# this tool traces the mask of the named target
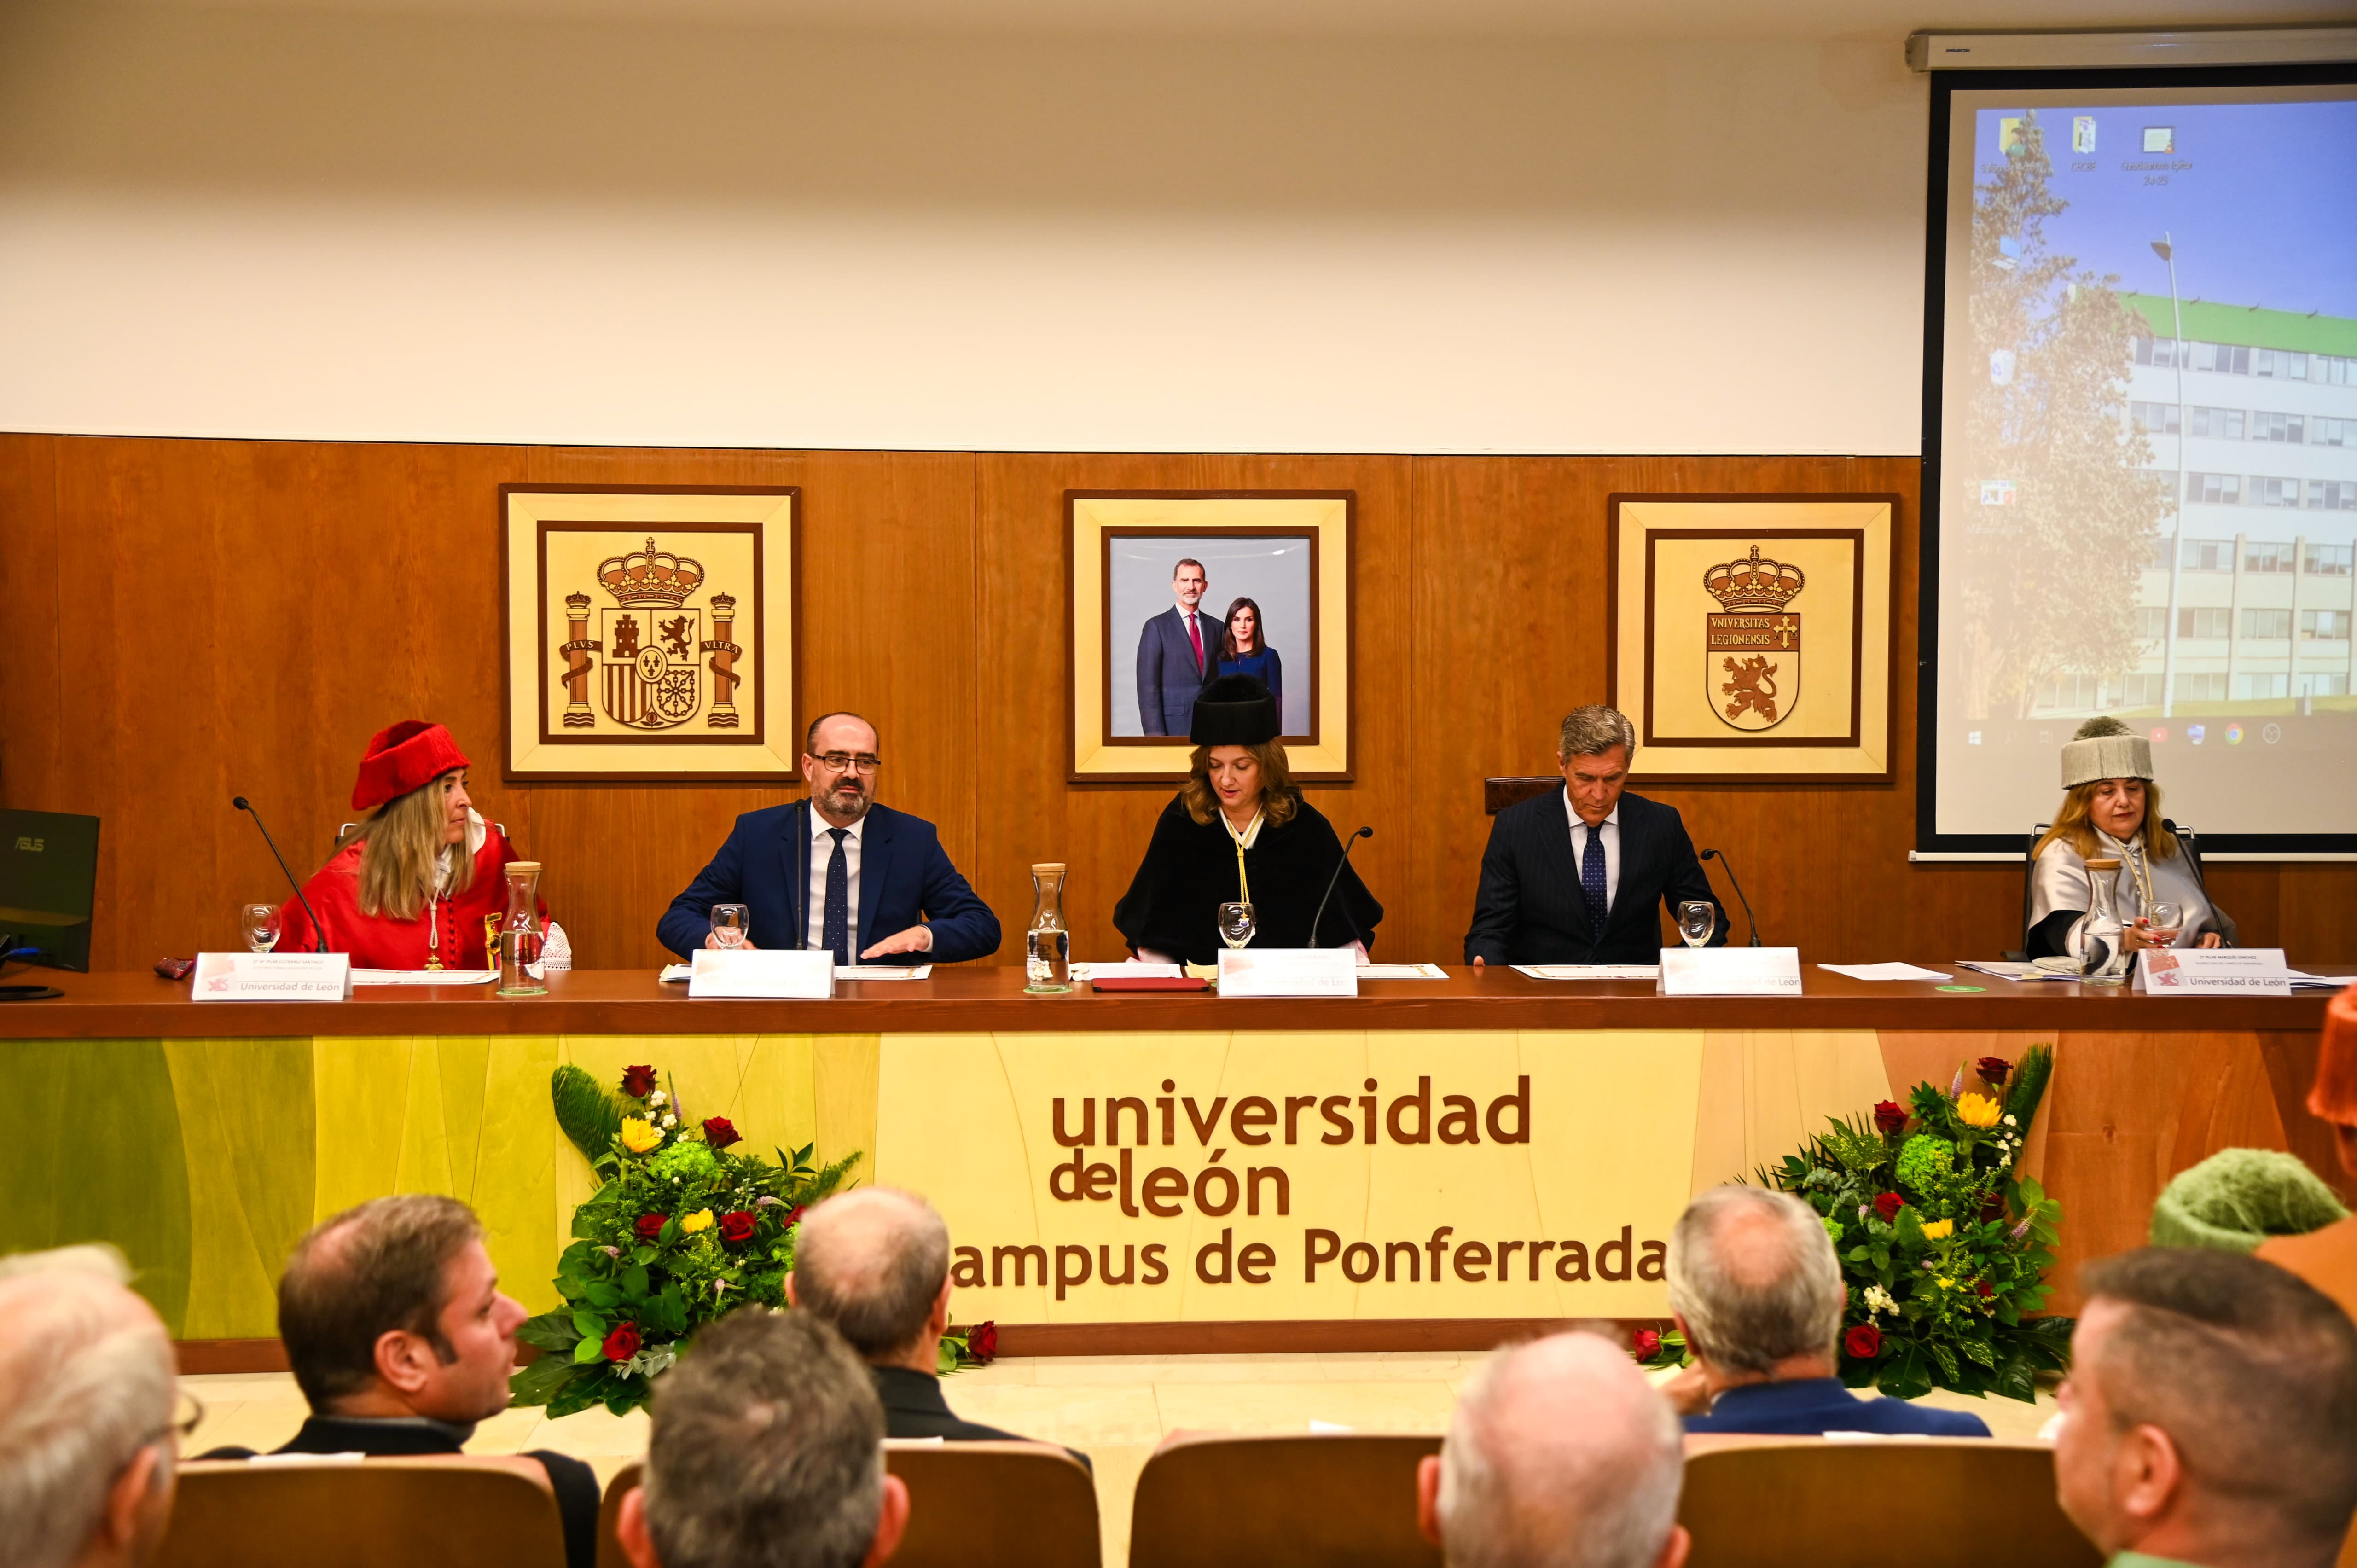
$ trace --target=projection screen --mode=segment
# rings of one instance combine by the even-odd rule
[[[2115,714],[2151,738],[2165,813],[2199,832],[2207,854],[2312,854],[2357,853],[2357,70],[2341,68],[2201,72],[1935,73],[1927,312],[1918,853],[2013,851],[2060,803],[2058,748],[2092,715]]]

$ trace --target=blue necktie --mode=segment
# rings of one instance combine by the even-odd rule
[[[839,965],[849,965],[847,918],[848,889],[846,856],[844,844],[848,830],[830,827],[827,831],[834,842],[827,868],[823,918],[823,943],[834,952],[834,961]]]
[[[1588,825],[1581,866],[1581,882],[1591,929],[1599,935],[1605,928],[1608,913],[1606,855],[1601,841],[1601,825]]]

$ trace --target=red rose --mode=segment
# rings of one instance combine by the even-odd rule
[[[1978,1280],[1974,1283],[1976,1293],[1984,1300],[1992,1299],[1995,1294],[1992,1286],[1986,1280]]]
[[[1979,1058],[1976,1064],[1976,1070],[1983,1081],[1992,1087],[2002,1087],[2012,1071],[2012,1064],[2002,1058],[1991,1056]]]
[[[653,1241],[658,1239],[668,1217],[662,1214],[649,1213],[640,1215],[635,1224],[635,1233],[640,1240]]]
[[[968,1330],[966,1339],[968,1352],[979,1364],[987,1364],[995,1359],[997,1352],[997,1333],[994,1320],[985,1322]]]
[[[806,1206],[797,1205],[791,1208],[782,1222],[781,1229],[790,1229],[796,1225],[805,1211]]]
[[[1991,1193],[1986,1200],[1980,1214],[1981,1219],[1985,1222],[2002,1219],[2007,1212],[2007,1202],[2002,1191]]]
[[[752,1238],[756,1225],[756,1217],[748,1211],[733,1211],[719,1218],[718,1226],[723,1240],[729,1243],[741,1243]]]
[[[1881,1337],[1878,1329],[1870,1325],[1859,1325],[1849,1329],[1845,1337],[1844,1348],[1848,1355],[1857,1359],[1872,1359],[1878,1356],[1881,1346]]]
[[[1886,1101],[1878,1103],[1874,1110],[1874,1119],[1878,1129],[1887,1135],[1895,1135],[1904,1130],[1908,1118],[1907,1111],[1895,1101]]]
[[[632,1065],[625,1068],[621,1084],[622,1093],[635,1098],[643,1099],[653,1091],[657,1085],[657,1075],[651,1065]]]
[[[1633,1337],[1632,1348],[1635,1355],[1641,1359],[1650,1359],[1659,1353],[1662,1347],[1661,1337],[1658,1331],[1650,1328],[1637,1330]]]
[[[707,1144],[715,1150],[722,1149],[741,1141],[741,1136],[726,1118],[714,1117],[704,1120],[702,1125]]]
[[[607,1360],[618,1363],[628,1361],[638,1353],[641,1344],[640,1331],[635,1323],[626,1322],[614,1328],[603,1341],[602,1353]]]
[[[1874,1208],[1878,1218],[1886,1224],[1894,1223],[1897,1215],[1906,1203],[1902,1196],[1894,1192],[1884,1192],[1874,1199]]]

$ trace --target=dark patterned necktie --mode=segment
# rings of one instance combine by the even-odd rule
[[[826,830],[834,842],[827,867],[823,919],[823,943],[834,952],[834,961],[840,966],[850,963],[848,952],[847,904],[848,900],[847,861],[845,845],[848,829],[832,828]]]
[[[1605,927],[1608,911],[1606,856],[1601,841],[1601,826],[1591,825],[1587,828],[1587,840],[1581,865],[1581,883],[1592,930],[1600,933]]]

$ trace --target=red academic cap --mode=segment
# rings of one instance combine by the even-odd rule
[[[2316,1080],[2308,1101],[2308,1108],[2320,1119],[2344,1125],[2357,1126],[2357,986],[2352,986],[2336,994],[2328,1005]]]
[[[372,738],[360,764],[350,804],[355,811],[368,811],[420,788],[448,772],[470,765],[443,725],[407,719],[382,730]]]

